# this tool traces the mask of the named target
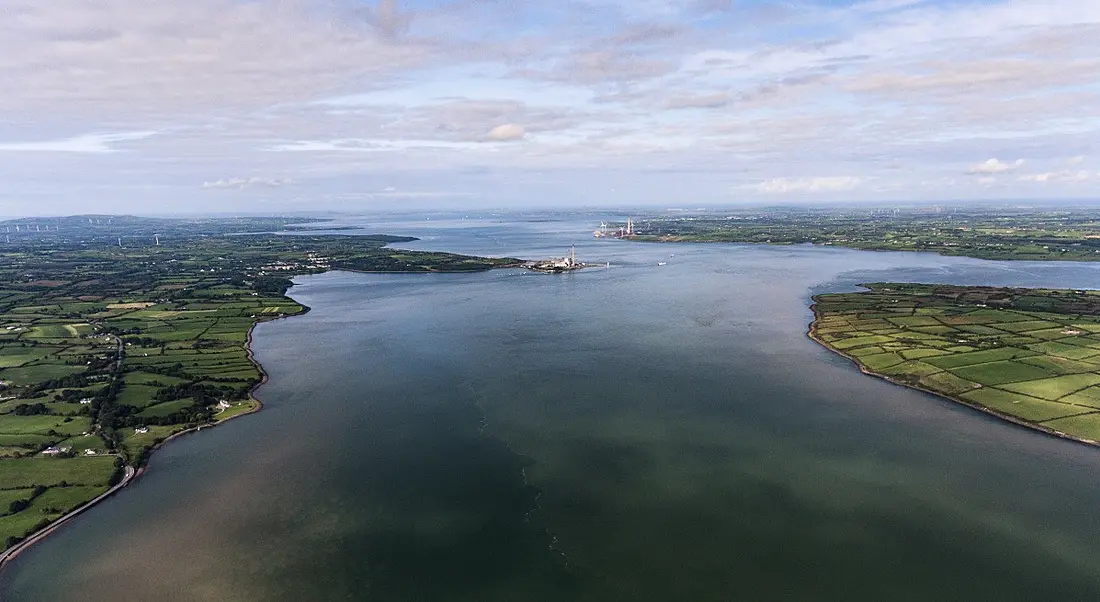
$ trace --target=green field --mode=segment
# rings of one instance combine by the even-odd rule
[[[148,407],[136,415],[141,418],[158,417],[168,416],[178,412],[190,406],[194,405],[194,401],[190,399],[183,399],[156,404]]]
[[[68,365],[61,363],[36,363],[32,364],[0,370],[0,380],[9,381],[15,385],[27,385],[51,379],[61,378],[82,372],[86,369],[82,366],[74,365]]]
[[[14,435],[23,434],[38,434],[43,435],[54,432],[66,435],[79,434],[88,430],[91,426],[90,418],[83,417],[64,417],[53,415],[20,416],[11,414],[0,415],[0,434]]]
[[[1086,291],[1014,289],[938,285],[882,283],[866,285],[868,292],[820,295],[815,298],[812,336],[821,343],[852,358],[867,371],[885,376],[899,383],[917,386],[1048,429],[1089,440],[1100,439],[1100,342],[1088,335],[1100,331],[1100,292]]]
[[[0,472],[0,489],[8,489],[30,487],[38,485],[51,486],[57,485],[64,481],[71,485],[105,485],[114,469],[114,457],[87,457],[68,460],[52,458],[26,458],[5,460],[3,468]]]
[[[119,404],[143,408],[156,402],[154,397],[161,387],[143,385],[127,384],[118,395],[117,400]]]

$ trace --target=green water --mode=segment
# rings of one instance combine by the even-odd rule
[[[3,575],[2,600],[1086,600],[1100,597],[1100,451],[1031,432],[914,391],[860,375],[848,363],[805,338],[808,296],[816,291],[849,289],[854,282],[891,278],[985,284],[1100,286],[1096,266],[1005,264],[909,254],[861,253],[834,249],[717,246],[585,245],[584,255],[613,262],[613,268],[555,277],[513,271],[471,275],[324,275],[302,279],[292,293],[314,310],[298,318],[261,325],[254,347],[273,378],[260,392],[264,412],[181,440],[156,454],[146,477],[21,557]],[[540,257],[558,241],[552,232],[532,243],[444,234],[425,245],[477,252],[488,239]]]

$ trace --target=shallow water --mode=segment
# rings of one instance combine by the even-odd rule
[[[588,239],[592,221],[510,221],[486,216],[480,220],[373,222],[377,231],[425,236],[411,247],[530,257],[559,253],[576,241],[581,259],[611,263],[613,267],[551,277],[508,270],[469,275],[370,275],[339,273],[303,278],[291,294],[314,311],[257,328],[254,350],[273,378],[260,392],[265,411],[183,439],[156,453],[147,476],[18,559],[2,577],[3,600],[757,600],[1096,599],[1100,594],[1100,451],[1010,425],[969,409],[869,377],[805,337],[810,294],[880,280],[1100,288],[1100,265],[1010,263],[824,248],[721,245],[658,245]]]

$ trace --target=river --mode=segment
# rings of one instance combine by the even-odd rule
[[[1100,265],[991,262],[926,254],[863,252],[837,248],[662,244],[591,240],[593,225],[619,215],[499,216],[487,215],[341,219],[380,232],[421,236],[410,248],[536,258],[563,253],[575,242],[579,259],[612,266],[556,276],[509,270],[459,275],[392,275],[335,273],[299,278],[291,296],[313,309],[308,315],[259,325],[253,348],[272,378],[259,392],[264,411],[174,442],[154,455],[147,475],[17,559],[2,575],[0,598],[6,601],[228,600],[531,601],[1100,599],[1100,450],[1027,430],[947,401],[869,377],[805,337],[811,294],[852,289],[859,282],[897,280],[993,285],[1100,288]]]

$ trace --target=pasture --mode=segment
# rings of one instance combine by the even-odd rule
[[[1085,439],[1100,439],[1100,341],[1092,336],[1100,331],[1100,304],[1093,295],[1076,291],[1044,291],[910,284],[871,284],[869,292],[823,295],[815,297],[813,335],[821,343],[850,357],[865,369],[904,384],[913,385],[1050,429]]]

